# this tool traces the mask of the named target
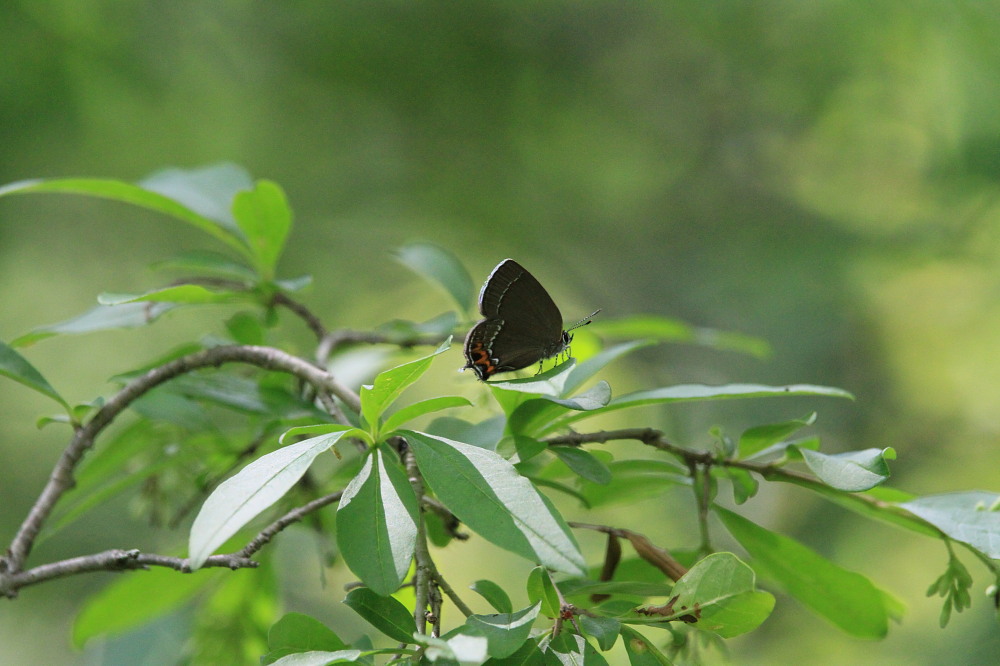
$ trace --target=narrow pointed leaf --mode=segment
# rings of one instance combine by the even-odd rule
[[[0,196],[27,193],[51,193],[78,194],[113,200],[134,205],[167,215],[192,225],[234,249],[244,256],[249,254],[247,247],[239,238],[217,221],[198,213],[175,199],[143,187],[121,181],[99,179],[72,178],[64,179],[23,181],[0,187]]]
[[[557,664],[561,666],[607,666],[607,660],[595,650],[593,646],[581,635],[565,631],[550,642],[545,653],[546,663]]]
[[[460,396],[445,396],[423,400],[407,406],[393,413],[385,420],[382,429],[385,433],[389,433],[397,429],[404,424],[421,416],[446,409],[463,406],[469,406],[473,404],[468,399]]]
[[[398,249],[395,253],[396,258],[403,264],[418,274],[442,286],[459,306],[462,311],[471,313],[474,303],[474,286],[472,278],[464,266],[453,254],[438,246],[430,243],[420,242],[406,245]]]
[[[398,589],[409,568],[413,555],[417,532],[418,504],[404,471],[379,448],[368,457],[362,469],[346,488],[338,506],[337,515],[337,544],[346,564],[372,591],[383,596],[391,594]]]
[[[163,314],[177,306],[167,303],[129,303],[124,305],[110,306],[100,305],[80,315],[64,321],[39,327],[13,340],[10,344],[15,347],[27,346],[46,338],[63,334],[81,334],[99,331],[141,327],[151,324]]]
[[[852,636],[863,638],[881,638],[888,631],[888,615],[879,590],[864,576],[840,567],[802,544],[786,536],[769,531],[735,513],[716,506],[715,511],[727,529],[751,556],[754,568],[763,576],[776,582],[802,603]]]
[[[332,664],[358,662],[361,656],[361,651],[354,649],[349,650],[327,651],[309,651],[290,654],[272,662],[276,666],[327,666]]]
[[[280,499],[305,473],[317,456],[331,447],[350,429],[345,426],[343,431],[336,432],[299,442],[267,454],[246,466],[234,476],[222,483],[206,500],[192,526],[189,541],[190,568],[196,569],[223,543],[251,520]]]
[[[622,627],[621,623],[617,620],[613,618],[585,615],[580,615],[578,619],[584,632],[593,637],[597,642],[602,651],[610,650],[614,645],[621,631]]]
[[[462,522],[491,542],[554,570],[577,574],[585,573],[585,563],[574,538],[565,522],[543,495],[506,460],[494,452],[459,442],[412,431],[403,431],[410,442],[426,480],[437,496]]]
[[[271,651],[287,648],[303,651],[317,650],[334,651],[345,649],[347,646],[339,636],[316,618],[300,613],[287,613],[272,626],[268,633],[268,647]]]
[[[435,357],[450,348],[450,337],[436,351],[429,355],[379,373],[372,386],[362,386],[360,392],[362,413],[367,423],[373,427],[377,424],[380,417],[404,390],[419,379],[429,367]]]
[[[9,378],[57,402],[65,408],[68,413],[72,411],[68,404],[33,365],[11,347],[0,341],[0,374]]]
[[[169,259],[155,263],[151,266],[153,269],[179,272],[188,275],[210,275],[251,283],[257,281],[257,275],[250,267],[223,254],[205,250],[195,250],[180,253]]]
[[[649,338],[664,342],[685,342],[744,353],[761,358],[766,357],[770,354],[770,345],[763,339],[735,332],[696,327],[680,320],[652,315],[638,315],[616,320],[610,319],[595,321],[595,332],[603,336],[615,338]]]
[[[216,291],[210,290],[200,285],[187,284],[172,286],[154,290],[140,294],[125,294],[103,293],[98,296],[98,301],[101,305],[112,306],[133,303],[159,302],[187,304],[227,303],[254,300],[253,294],[245,291]]]

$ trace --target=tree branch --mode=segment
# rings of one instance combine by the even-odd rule
[[[216,367],[232,362],[246,363],[266,369],[287,372],[313,385],[322,393],[333,393],[355,411],[360,411],[360,398],[356,393],[341,384],[329,373],[301,359],[274,348],[255,346],[223,346],[197,352],[174,360],[151,370],[130,382],[98,410],[86,424],[77,428],[71,441],[58,460],[44,488],[0,561],[0,572],[15,574],[21,571],[38,533],[63,494],[74,485],[74,471],[83,455],[92,447],[98,434],[106,427],[135,400],[155,387],[178,376],[201,368]]]

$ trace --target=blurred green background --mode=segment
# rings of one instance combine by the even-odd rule
[[[612,382],[616,391],[686,382],[822,383],[848,388],[858,401],[739,402],[649,410],[640,424],[666,428],[681,444],[705,446],[711,424],[735,434],[750,425],[819,411],[825,451],[892,446],[899,452],[891,485],[920,494],[966,489],[1000,490],[1000,39],[1000,2],[510,2],[114,2],[110,0],[8,0],[0,5],[0,183],[35,177],[97,176],[136,180],[162,167],[234,162],[285,187],[297,216],[282,268],[285,278],[309,272],[316,282],[304,299],[332,327],[369,328],[391,318],[428,319],[449,306],[441,295],[392,260],[388,251],[409,240],[433,240],[458,254],[480,281],[500,258],[515,256],[547,286],[571,321],[601,306],[603,318],[648,312],[762,336],[775,350],[768,361],[680,345],[646,349]],[[941,545],[846,513],[793,488],[778,488],[751,505],[751,517],[870,577],[905,600],[909,612],[881,643],[854,641],[786,599],[760,631],[734,643],[736,664],[993,664],[1000,651],[1000,628],[985,596],[940,631],[937,600],[922,595],[947,562]],[[32,195],[0,200],[0,340],[86,311],[100,291],[139,291],[167,280],[146,266],[184,249],[221,249],[181,224],[115,204],[70,197]],[[44,341],[24,353],[71,402],[109,392],[107,378],[221,326],[219,309],[167,316],[149,329]],[[6,664],[99,663],[99,649],[82,656],[69,648],[69,626],[84,599],[114,577],[94,574],[26,589],[19,600],[0,602],[0,639]],[[11,382],[0,382],[0,536],[8,542],[65,443],[65,430],[33,428],[52,405]],[[157,539],[124,502],[37,548],[32,563],[113,547],[170,543],[183,535]],[[331,580],[322,600],[288,606],[329,619],[339,612],[340,580]],[[691,546],[695,533],[649,534],[665,546]],[[964,555],[980,593],[988,582],[983,567]],[[471,380],[448,369],[440,379],[468,391]],[[441,365],[462,364],[457,349]]]

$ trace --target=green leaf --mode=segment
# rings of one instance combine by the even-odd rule
[[[780,386],[772,386],[753,384],[731,384],[719,386],[688,384],[636,392],[613,399],[605,410],[611,410],[644,405],[691,401],[749,398],[797,396],[810,396],[835,397],[853,399],[851,394],[840,388],[803,384]]]
[[[779,442],[783,441],[802,428],[814,424],[817,414],[814,412],[803,418],[781,423],[758,426],[748,429],[741,435],[738,448],[740,458],[747,458]]]
[[[313,651],[294,653],[283,657],[272,663],[276,666],[325,666],[329,664],[355,662],[361,657],[361,651],[354,649],[349,650],[327,651]]]
[[[607,662],[584,637],[567,631],[563,632],[549,642],[545,653],[546,663],[559,664],[563,666],[607,666]]]
[[[838,490],[853,492],[868,490],[885,481],[890,474],[886,460],[896,458],[893,448],[879,449],[875,448],[830,455],[804,448],[798,449],[809,468],[825,483]]]
[[[192,225],[227,245],[244,256],[249,256],[248,250],[240,238],[222,224],[193,210],[176,199],[154,191],[149,187],[143,187],[115,180],[75,178],[65,179],[23,181],[0,187],[0,196],[29,193],[53,193],[78,194],[108,199],[131,204],[167,215]]]
[[[673,587],[673,597],[663,606],[648,608],[639,623],[655,623],[667,621],[681,621],[692,624],[703,630],[711,631],[725,638],[736,636],[757,628],[772,612],[775,600],[773,596],[766,592],[756,590],[754,571],[730,552],[713,553],[697,562]],[[637,619],[629,619],[635,624]]]
[[[612,618],[584,615],[580,615],[578,619],[581,627],[583,631],[597,640],[598,644],[602,651],[610,650],[614,645],[622,629],[621,623],[617,620]]]
[[[382,428],[383,432],[389,433],[397,429],[404,424],[421,416],[431,413],[455,407],[468,406],[473,404],[466,398],[458,396],[444,396],[424,400],[414,403],[398,410],[388,417],[385,421]]]
[[[540,603],[536,603],[531,606],[513,613],[506,613],[486,615],[471,615],[466,620],[466,624],[488,640],[488,655],[495,658],[506,657],[515,653],[528,638],[533,624],[539,613]]]
[[[71,414],[72,410],[69,405],[48,382],[41,373],[22,356],[11,347],[0,341],[0,374],[9,378],[57,402],[64,407],[67,413]]]
[[[362,386],[360,393],[362,414],[369,426],[373,428],[377,425],[381,416],[406,388],[418,380],[426,371],[435,357],[450,348],[450,337],[436,351],[429,355],[379,373],[371,386]]]
[[[223,254],[205,250],[193,250],[180,253],[169,259],[152,264],[151,268],[158,270],[166,270],[203,276],[207,275],[226,278],[249,284],[256,282],[259,276],[249,267]]]
[[[385,596],[393,593],[398,589],[409,568],[413,556],[417,533],[418,503],[405,473],[390,456],[395,454],[381,446],[368,457],[362,469],[345,489],[337,510],[337,544],[346,564],[375,593]]]
[[[395,252],[396,259],[418,274],[442,286],[459,306],[462,311],[471,313],[474,303],[474,288],[472,278],[464,266],[453,254],[434,244],[423,242],[407,244]]]
[[[981,491],[968,491],[919,497],[898,506],[921,518],[939,529],[952,539],[966,544],[976,549],[993,559],[1000,559],[1000,512],[996,508],[1000,499],[1000,494]]]
[[[491,658],[484,663],[484,666],[544,666],[546,663],[545,658],[538,646],[535,640],[528,640],[513,654],[501,660]]]
[[[546,616],[552,618],[559,617],[561,606],[559,595],[549,573],[545,568],[540,566],[533,569],[529,574],[526,584],[527,595],[529,602],[539,604],[541,612]]]
[[[330,629],[324,624],[311,616],[300,613],[287,613],[272,626],[268,634],[268,647],[272,650],[291,648],[300,651],[318,650],[333,651],[345,649],[347,645]]]
[[[516,394],[520,393],[547,396],[554,398],[559,398],[565,394],[565,385],[569,378],[572,371],[576,366],[576,359],[571,359],[566,362],[555,366],[547,371],[530,377],[503,381],[491,381],[487,383],[493,391],[495,396],[504,406],[503,391],[511,392]],[[509,403],[511,399],[515,398],[525,399],[525,396],[509,396],[505,401]],[[506,408],[505,412],[510,413]]]
[[[485,579],[481,579],[474,582],[470,588],[484,598],[495,609],[500,613],[509,613],[513,612],[513,607],[510,599],[505,590],[495,582]]]
[[[184,284],[157,289],[141,294],[125,294],[103,293],[98,296],[98,301],[101,305],[110,306],[117,306],[130,303],[138,303],[159,302],[181,304],[200,304],[244,302],[254,300],[255,296],[251,292],[241,291],[216,291],[210,290],[200,285],[190,284]]]
[[[584,449],[571,446],[550,446],[549,450],[578,475],[594,483],[605,485],[611,481],[612,477],[610,469],[601,461]]]
[[[716,506],[716,513],[729,531],[750,555],[755,569],[762,575],[777,582],[789,593],[806,606],[850,635],[861,638],[882,638],[888,631],[888,617],[881,593],[865,576],[842,568],[789,537],[769,531],[734,513]]]
[[[412,431],[401,431],[409,441],[425,479],[440,500],[463,522],[492,543],[557,571],[579,574],[585,573],[585,563],[574,538],[568,527],[546,498],[506,460],[494,452],[459,442]]]
[[[686,469],[670,461],[638,459],[634,460],[613,461],[608,466],[612,478],[608,484],[598,484],[581,479],[580,484],[581,493],[593,507],[627,503],[661,494],[665,489],[680,485],[690,485],[691,481]]]
[[[73,630],[73,645],[80,649],[89,639],[97,636],[121,634],[141,626],[180,607],[208,584],[218,580],[222,572],[204,572],[196,575],[182,574],[169,568],[155,567],[147,571],[132,572],[117,578],[102,590],[88,599],[74,621]]]
[[[268,633],[268,654],[262,657],[262,664],[271,664],[290,654],[317,651],[334,652],[347,649],[347,645],[330,629],[320,621],[310,616],[299,613],[287,613],[272,626]]]
[[[272,181],[262,180],[256,183],[254,189],[242,191],[236,194],[232,204],[232,212],[237,224],[242,231],[251,249],[255,265],[264,281],[270,281],[274,278],[276,265],[284,248],[292,223],[292,214],[282,188]]]
[[[566,393],[571,394],[601,370],[615,360],[636,350],[652,345],[652,340],[635,340],[606,349],[587,359],[578,364],[572,371],[564,386]]]
[[[670,583],[646,581],[625,580],[599,581],[578,579],[563,582],[559,586],[565,596],[573,596],[602,594],[616,594],[637,597],[668,596],[672,594],[673,587]],[[659,577],[662,581],[662,571]]]
[[[375,628],[394,640],[406,644],[413,643],[417,627],[411,614],[402,603],[390,596],[381,596],[366,587],[360,587],[350,591],[343,602]]]
[[[707,328],[695,327],[683,321],[654,315],[635,315],[635,316],[614,320],[610,319],[596,320],[593,326],[594,332],[605,337],[620,338],[648,338],[663,342],[684,342],[702,345],[714,348],[744,353],[760,358],[764,358],[770,355],[770,346],[765,340],[740,333]]]
[[[80,334],[100,331],[142,327],[151,324],[163,314],[177,306],[167,303],[131,303],[118,306],[98,306],[79,316],[57,323],[36,328],[29,332],[18,337],[11,342],[11,346],[20,347],[27,346],[46,338],[63,334]]]
[[[633,628],[626,626],[621,626],[621,632],[624,646],[631,666],[671,666],[672,662],[651,642]]]
[[[318,455],[327,450],[352,429],[345,426],[343,430],[299,442],[264,455],[221,484],[206,500],[192,526],[189,539],[190,566],[193,570],[199,568],[214,550],[255,517],[280,499],[301,478]]]

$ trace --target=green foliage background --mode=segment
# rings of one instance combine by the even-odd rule
[[[686,382],[815,383],[846,387],[859,402],[822,404],[819,425],[826,451],[892,446],[899,452],[891,485],[923,494],[959,489],[1000,490],[1000,342],[1000,74],[1000,3],[681,2],[661,3],[140,2],[11,0],[0,5],[0,183],[32,177],[97,176],[136,180],[159,168],[233,161],[283,185],[298,216],[282,267],[285,276],[313,273],[316,285],[304,299],[333,327],[367,328],[395,317],[427,319],[447,307],[443,298],[389,258],[389,250],[411,239],[432,240],[456,252],[479,277],[504,257],[515,256],[548,287],[570,320],[602,307],[608,318],[646,311],[767,338],[775,353],[766,361],[689,347],[654,348],[636,356],[651,385]],[[946,564],[945,551],[907,533],[866,523],[789,487],[754,499],[755,521],[786,532],[902,596],[910,611],[882,643],[853,642],[794,604],[781,603],[762,630],[737,642],[740,663],[946,663],[987,664],[1000,652],[1000,630],[985,598],[938,630],[939,601],[922,595]],[[168,220],[114,204],[40,194],[0,201],[0,340],[81,313],[100,291],[137,292],[163,283],[146,265],[182,249],[205,247],[204,237]],[[44,341],[24,353],[67,398],[81,402],[110,387],[105,380],[219,324],[219,308],[167,317],[150,329]],[[36,495],[65,442],[64,431],[32,425],[51,405],[12,382],[0,382],[0,530],[8,539]],[[72,656],[67,645],[72,614],[109,579],[97,574],[29,589],[15,602],[0,602],[0,642],[9,663],[61,663],[99,658]],[[734,433],[750,425],[800,416],[816,406],[791,400],[651,409],[646,424],[671,431],[679,443],[703,446],[714,423]],[[151,547],[168,542],[121,502],[38,547],[40,561],[117,545]],[[319,617],[337,621],[341,580],[317,597],[313,562],[306,582],[286,581],[290,596]],[[644,505],[664,544],[692,545],[693,523]],[[310,550],[290,537],[283,557],[307,562]],[[438,381],[467,386],[473,379],[440,372]]]

